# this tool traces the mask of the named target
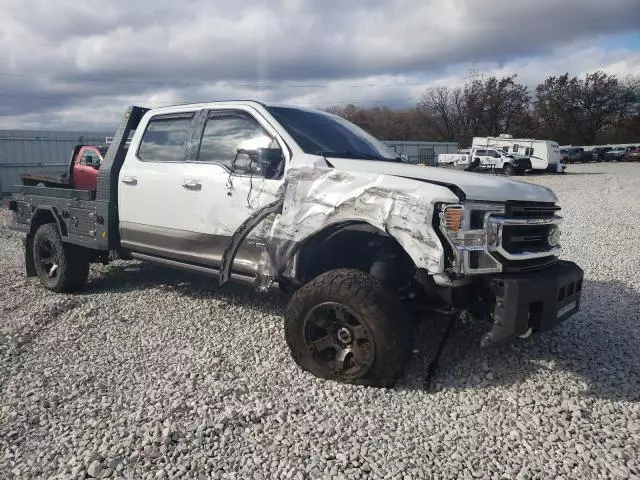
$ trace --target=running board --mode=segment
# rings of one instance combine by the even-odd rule
[[[213,277],[219,277],[220,271],[216,268],[182,262],[162,257],[134,252],[132,252],[131,257],[135,259],[168,267]],[[232,273],[230,279],[232,281],[246,284],[253,285],[255,281],[255,277],[236,273]]]

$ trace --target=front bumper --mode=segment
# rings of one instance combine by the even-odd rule
[[[564,321],[579,310],[583,279],[583,270],[573,262],[560,261],[553,266],[536,272],[498,275],[486,277],[487,285],[495,296],[495,304],[493,316],[493,329],[482,337],[481,344],[484,347],[505,343],[532,330],[532,332],[541,332],[549,330]]]

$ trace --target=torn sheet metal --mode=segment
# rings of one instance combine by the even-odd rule
[[[396,177],[384,175],[346,172],[329,168],[306,167],[289,170],[282,194],[284,198],[282,213],[275,218],[265,239],[265,246],[258,269],[258,283],[264,288],[289,268],[299,247],[307,239],[331,225],[349,221],[366,222],[395,238],[413,260],[417,267],[436,273],[444,271],[444,254],[442,246],[432,227],[433,204],[438,201],[456,201],[455,195],[444,187],[424,184]]]
[[[269,216],[282,212],[283,198],[278,198],[273,202],[259,209],[255,210],[251,216],[239,227],[231,238],[230,242],[223,254],[220,267],[219,280],[221,286],[229,280],[233,263],[237,253],[243,243],[249,234]]]

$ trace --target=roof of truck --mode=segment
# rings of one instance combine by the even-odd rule
[[[272,102],[262,102],[254,100],[224,100],[222,101],[201,102],[195,103],[190,103],[170,105],[160,107],[152,108],[151,111],[156,112],[160,112],[164,111],[171,112],[177,110],[181,110],[193,108],[204,108],[228,104],[230,106],[244,105],[249,106],[259,106],[265,108],[271,107],[292,108],[309,111],[328,113],[321,110],[302,106]]]

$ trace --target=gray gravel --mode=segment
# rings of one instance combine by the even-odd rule
[[[569,175],[528,177],[531,181],[553,187],[563,204],[565,256],[582,264],[586,274],[582,311],[553,332],[488,352],[477,347],[480,326],[460,325],[453,332],[434,380],[435,393],[423,389],[426,367],[443,324],[429,321],[420,328],[416,355],[406,378],[393,390],[354,387],[318,380],[299,370],[289,358],[282,335],[282,300],[235,285],[218,290],[210,280],[132,263],[93,266],[88,290],[76,296],[51,294],[23,275],[21,245],[18,236],[7,229],[8,212],[0,213],[0,478],[225,478],[229,479],[386,478],[640,478],[640,453],[640,173],[640,164],[594,164],[571,166]]]

